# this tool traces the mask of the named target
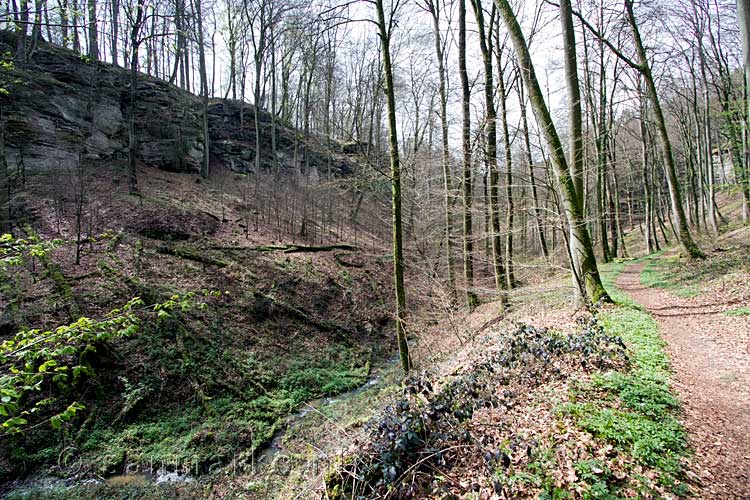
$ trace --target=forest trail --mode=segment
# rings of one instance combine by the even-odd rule
[[[700,477],[701,488],[697,495],[700,499],[750,499],[750,317],[732,318],[723,313],[734,305],[726,304],[707,293],[691,298],[681,298],[659,289],[642,285],[639,278],[645,264],[629,265],[618,279],[618,286],[646,308],[658,323],[663,337],[668,344],[667,348],[674,373],[673,384],[682,403],[684,413],[683,422],[688,432],[690,444],[695,451],[693,472]]]

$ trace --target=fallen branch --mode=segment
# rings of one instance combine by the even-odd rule
[[[202,263],[208,265],[212,265],[220,268],[224,268],[228,265],[223,261],[215,259],[209,256],[205,256],[183,247],[175,247],[167,245],[162,245],[156,248],[156,252],[162,254],[178,257],[184,259]]]
[[[349,342],[357,333],[332,320],[319,320],[311,316],[305,311],[281,300],[271,295],[255,290],[252,294],[256,300],[266,301],[270,302],[272,306],[280,310],[287,315],[319,329],[319,330],[331,333],[336,333],[341,340]]]
[[[345,267],[358,268],[363,268],[365,263],[359,262],[353,262],[345,260],[344,257],[345,254],[334,253],[334,258],[336,262],[340,265]]]
[[[335,250],[352,251],[358,251],[357,247],[346,244],[338,244],[317,246],[313,246],[293,244],[287,244],[285,245],[266,245],[253,247],[247,246],[211,246],[209,249],[221,251],[244,251],[267,252],[296,253],[310,253],[331,251]]]

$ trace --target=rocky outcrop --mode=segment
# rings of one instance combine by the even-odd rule
[[[74,168],[80,161],[99,162],[127,158],[130,78],[127,70],[106,63],[90,61],[68,50],[41,42],[29,63],[0,68],[0,87],[8,91],[0,93],[0,104],[5,125],[5,156],[11,168],[22,163],[28,170]],[[178,172],[199,172],[204,147],[201,131],[201,101],[197,96],[159,79],[139,74],[135,115],[139,160],[147,165]],[[255,106],[235,101],[212,100],[209,109],[210,161],[221,163],[237,171],[253,172],[255,164]],[[270,114],[261,110],[261,165],[265,168],[303,169],[310,166],[323,174],[329,167],[335,175],[351,173],[356,163],[350,155],[341,154],[338,144],[328,149],[320,139],[305,141],[298,131],[276,124],[277,153],[274,158],[271,139],[272,123]],[[16,43],[14,33],[0,30],[0,54],[13,53]]]

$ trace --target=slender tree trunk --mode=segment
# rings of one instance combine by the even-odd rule
[[[29,0],[20,0],[19,5],[20,14],[19,16],[20,20],[16,27],[17,41],[15,61],[19,63],[25,63],[27,58],[27,49],[26,45],[27,37],[27,29],[29,21]]]
[[[5,126],[4,117],[0,116],[0,234],[6,234],[11,232],[11,217],[10,194],[10,187],[9,178],[4,146]]]
[[[137,81],[138,59],[139,46],[141,42],[140,35],[141,26],[143,22],[144,14],[144,3],[140,1],[137,4],[136,15],[132,27],[130,41],[131,45],[130,66],[129,118],[128,123],[129,147],[129,194],[138,194],[136,161],[137,149],[137,138],[135,130],[136,97],[137,91]]]
[[[88,54],[91,59],[95,61],[99,59],[98,36],[98,29],[96,5],[96,0],[88,0]]]
[[[466,63],[466,0],[459,0],[459,39],[458,46],[459,70],[462,92],[462,139],[463,161],[463,245],[464,275],[466,283],[466,292],[467,304],[470,310],[475,308],[478,304],[478,298],[474,289],[473,237],[472,218],[472,173],[471,140],[470,91]]]
[[[509,0],[495,0],[496,4],[517,52],[520,69],[528,90],[530,101],[541,130],[549,147],[566,214],[573,238],[578,242],[581,250],[580,261],[580,272],[575,270],[577,282],[582,284],[591,301],[610,300],[601,282],[589,233],[585,223],[581,200],[576,190],[575,183],[571,175],[560,139],[547,106],[532,63],[530,53],[519,24],[508,1]]]
[[[79,13],[78,0],[70,0],[71,12],[71,18],[72,40],[73,50],[77,53],[81,54],[81,47],[79,35],[78,31],[79,19]]]
[[[652,233],[653,229],[652,216],[652,193],[648,174],[649,166],[649,159],[648,132],[646,123],[646,109],[645,100],[642,98],[640,113],[640,130],[642,163],[642,179],[644,192],[645,208],[645,218],[644,243],[648,255],[654,252],[652,241]]]
[[[277,145],[277,134],[276,125],[278,117],[277,99],[276,58],[276,35],[274,31],[274,25],[272,24],[270,28],[271,70],[271,128],[271,133],[272,155],[275,175],[278,175],[279,171],[279,167]]]
[[[500,118],[504,152],[505,174],[506,214],[506,274],[505,278],[507,290],[511,290],[515,286],[514,265],[513,261],[514,257],[513,237],[514,231],[514,218],[515,210],[513,194],[512,154],[508,122],[507,97],[505,82],[505,78],[502,63],[498,56],[498,86]]]
[[[411,366],[406,335],[404,326],[406,306],[404,279],[404,266],[402,232],[401,197],[401,178],[396,117],[396,106],[390,50],[390,32],[385,17],[383,5],[383,0],[376,0],[376,6],[383,65],[384,89],[386,97],[391,174],[392,190],[392,216],[394,279],[396,298],[396,323],[397,339],[403,372],[409,373]]]
[[[118,60],[119,26],[119,18],[120,0],[111,0],[110,4],[111,8],[111,52],[112,62],[115,66],[119,64]]]
[[[184,51],[185,41],[183,22],[184,14],[184,0],[175,0],[175,6],[174,27],[176,34],[175,56],[173,69],[169,79],[169,83],[173,84],[177,81],[178,71],[180,75],[180,86],[185,88],[185,82],[183,60],[182,55]]]
[[[545,235],[543,222],[544,218],[543,211],[539,199],[535,177],[533,160],[530,139],[530,135],[527,116],[527,110],[526,99],[524,93],[523,80],[521,79],[517,84],[519,99],[522,126],[523,130],[525,151],[529,175],[536,226],[541,250],[545,260],[549,260],[549,252]]]
[[[745,102],[746,106],[745,113],[745,125],[746,135],[744,161],[743,175],[740,181],[743,193],[743,219],[746,224],[750,221],[750,170],[749,147],[748,143],[750,139],[748,132],[750,129],[750,98],[747,97],[747,88],[750,87],[750,0],[737,0],[737,13],[742,43],[745,80]]]
[[[201,172],[201,176],[205,178],[209,177],[209,164],[210,154],[209,147],[210,143],[208,123],[208,104],[209,100],[208,83],[206,63],[202,13],[201,8],[201,0],[194,0],[194,8],[197,22],[198,34],[199,66],[201,88],[202,104],[202,124],[203,146],[203,154]]]
[[[495,279],[495,285],[499,300],[501,312],[506,309],[508,301],[508,291],[512,287],[505,277],[502,260],[502,251],[500,235],[498,186],[499,180],[497,157],[497,137],[496,112],[494,102],[494,89],[492,65],[492,36],[495,14],[494,8],[491,16],[489,31],[485,30],[485,25],[483,9],[480,0],[472,0],[472,6],[475,14],[479,35],[480,48],[484,65],[486,118],[485,125],[485,158],[489,173],[489,184],[488,188],[489,200],[489,232],[491,236],[491,257]],[[504,75],[498,74],[501,82]]]
[[[704,254],[694,241],[688,227],[684,211],[680,183],[677,173],[670,139],[668,133],[666,123],[645,49],[643,45],[633,9],[633,0],[625,0],[626,11],[638,56],[640,67],[640,71],[644,78],[648,95],[651,101],[657,129],[660,139],[670,195],[673,215],[677,225],[681,244],[682,244],[689,258],[703,258]]]
[[[435,50],[438,67],[441,131],[441,151],[443,182],[444,237],[445,251],[449,290],[453,299],[456,299],[455,273],[452,260],[453,252],[451,203],[452,185],[450,166],[449,139],[449,128],[447,112],[448,101],[446,80],[444,44],[440,29],[440,22],[438,0],[434,1],[430,0],[428,4],[432,18]]]

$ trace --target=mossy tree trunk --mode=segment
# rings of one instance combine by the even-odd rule
[[[530,53],[522,31],[508,0],[495,0],[517,54],[522,76],[528,90],[531,105],[543,135],[550,149],[551,157],[561,193],[561,197],[571,233],[571,249],[575,248],[576,253],[571,255],[573,261],[578,263],[579,271],[574,271],[581,290],[586,293],[592,302],[611,300],[601,282],[591,240],[583,213],[582,198],[576,188],[576,182],[571,174],[577,167],[570,171],[561,142],[545,100],[532,63]]]
[[[411,363],[404,325],[406,308],[406,304],[404,280],[404,267],[401,206],[401,186],[400,163],[396,117],[396,104],[393,83],[393,72],[390,51],[390,39],[392,22],[387,23],[382,0],[376,0],[377,22],[382,51],[384,88],[386,97],[388,132],[392,190],[392,224],[393,246],[394,283],[396,299],[396,329],[400,358],[403,370],[408,373],[411,367]]]
[[[5,124],[1,115],[0,117],[0,234],[5,234],[10,233],[11,229],[10,198],[10,188],[8,171],[7,167],[7,163],[5,159],[4,140]]]
[[[748,146],[747,142],[750,142],[750,108],[750,99],[745,95],[746,108],[745,113],[745,132],[746,136],[744,156],[744,161],[738,166],[741,173],[739,180],[742,186],[743,196],[743,219],[746,224],[750,221],[750,168]],[[737,0],[737,14],[742,42],[745,83],[745,90],[750,84],[750,0]]]

